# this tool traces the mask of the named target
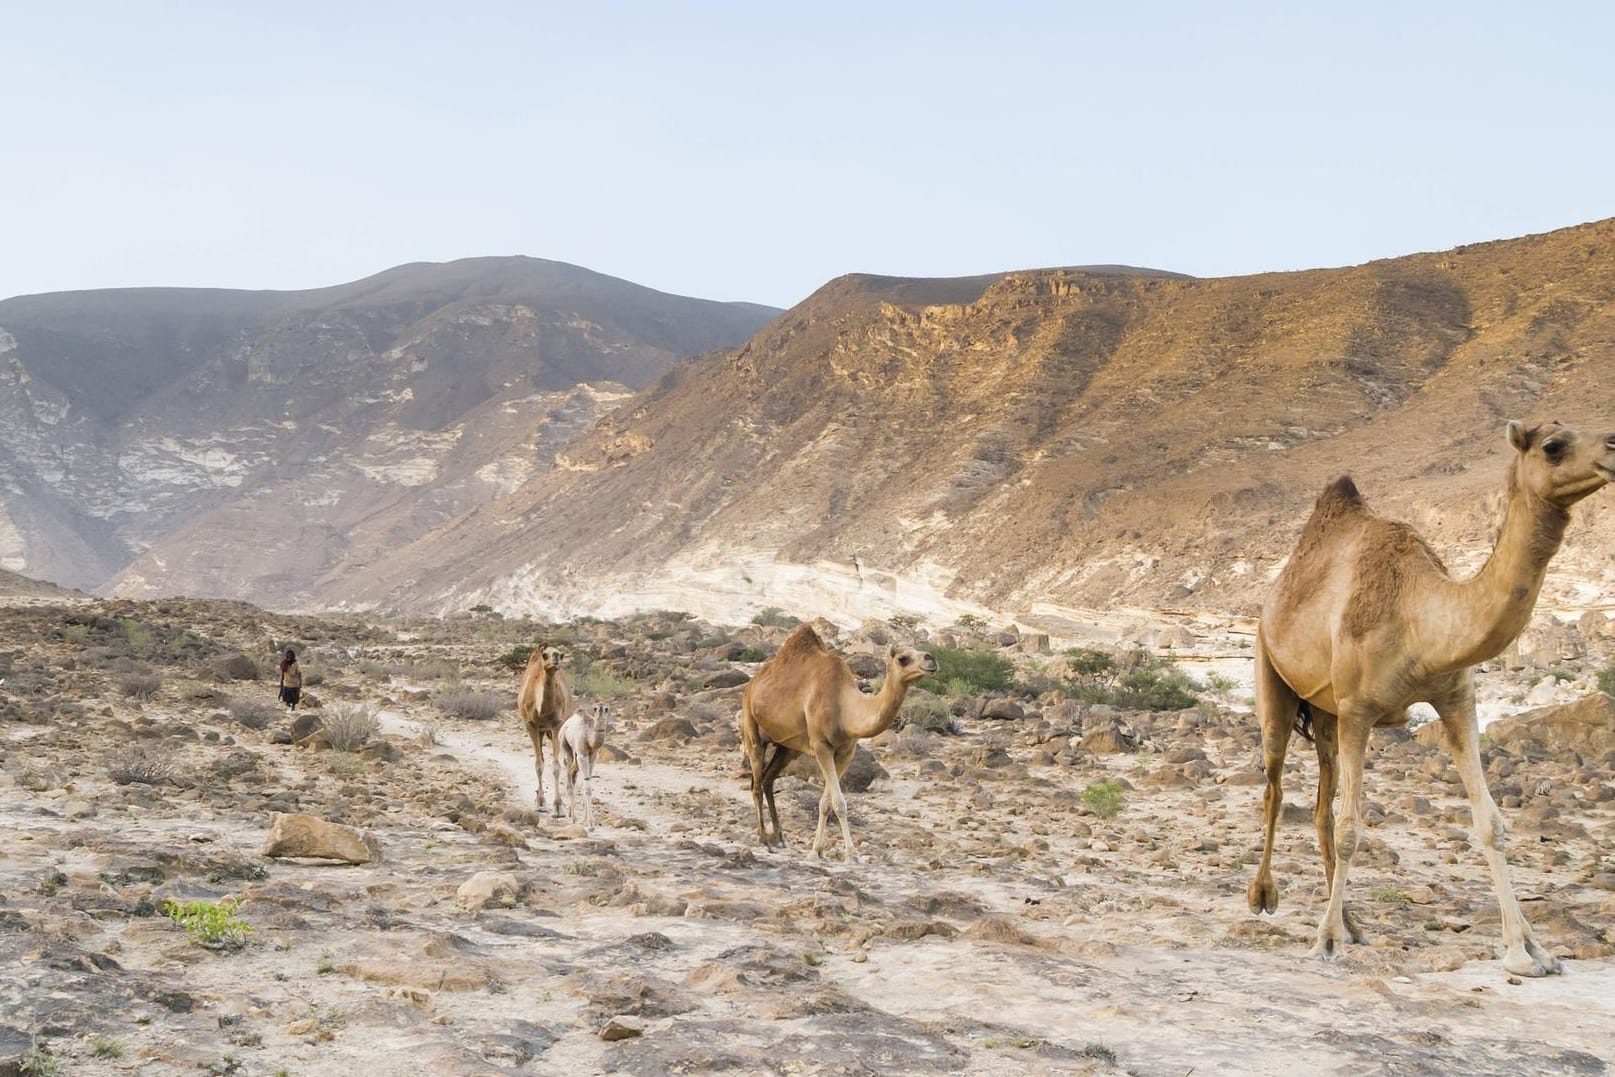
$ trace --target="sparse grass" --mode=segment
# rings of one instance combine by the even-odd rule
[[[1410,903],[1411,898],[1408,892],[1398,887],[1390,886],[1384,886],[1370,890],[1370,897],[1375,901],[1379,902],[1405,904]]]
[[[579,696],[597,699],[612,699],[632,695],[638,688],[637,682],[601,669],[592,668],[577,675],[572,678],[573,686]]]
[[[321,717],[321,729],[332,748],[338,751],[351,752],[357,751],[379,730],[380,724],[375,708],[367,704],[357,703],[339,703],[326,708]]]
[[[243,947],[252,928],[245,920],[234,915],[240,899],[226,898],[216,903],[203,900],[182,903],[171,899],[164,902],[161,907],[162,913],[175,921],[197,944],[209,949],[232,950]]]
[[[50,1053],[38,1042],[31,1044],[18,1063],[18,1073],[32,1077],[54,1077],[61,1072],[61,1061]]]
[[[329,953],[322,953],[318,961],[316,968],[317,975],[327,975],[335,972],[335,967],[332,961]]]
[[[762,609],[750,619],[752,624],[766,627],[787,628],[794,628],[801,623],[800,618],[786,613],[781,608],[769,606]]]
[[[1111,780],[1103,780],[1089,785],[1083,790],[1082,801],[1097,815],[1105,819],[1113,818],[1119,814],[1125,802],[1124,790],[1119,783]]]
[[[748,646],[743,649],[736,655],[735,662],[754,663],[766,661],[770,656],[769,652],[760,648]]]
[[[119,690],[124,696],[142,700],[149,700],[157,694],[163,683],[161,676],[154,673],[138,673],[126,675],[119,680]]]
[[[39,892],[46,897],[55,897],[68,882],[66,876],[57,868],[53,866],[42,871],[39,876]]]
[[[121,1057],[123,1049],[120,1041],[101,1035],[97,1035],[92,1038],[90,1045],[92,1056],[97,1058],[114,1059]]]
[[[932,733],[951,735],[961,732],[960,723],[952,714],[946,701],[939,697],[914,694],[905,701],[901,712],[905,727]]]
[[[508,701],[505,695],[484,691],[477,691],[458,686],[445,688],[433,693],[432,703],[445,713],[458,718],[481,721],[492,719],[504,710]]]
[[[1092,1042],[1085,1045],[1075,1052],[1081,1057],[1087,1058],[1113,1065],[1119,1060],[1115,1051],[1102,1043]]]
[[[459,667],[456,663],[443,659],[434,659],[412,663],[407,669],[407,675],[416,679],[458,681],[461,675]]]
[[[142,784],[156,786],[171,782],[177,773],[170,757],[142,747],[125,746],[113,752],[108,763],[108,776],[119,785]]]
[[[326,754],[326,764],[331,773],[344,778],[353,778],[364,771],[364,760],[352,751],[333,750]]]

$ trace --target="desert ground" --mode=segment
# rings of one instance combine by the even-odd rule
[[[1615,800],[1611,761],[1544,740],[1486,741],[1487,775],[1508,819],[1514,882],[1539,939],[1566,963],[1562,977],[1511,978],[1497,961],[1498,905],[1446,751],[1403,729],[1376,732],[1367,779],[1371,831],[1351,870],[1350,905],[1375,938],[1332,965],[1307,956],[1325,895],[1310,811],[1317,769],[1307,744],[1292,742],[1276,865],[1283,899],[1275,917],[1252,916],[1244,895],[1260,846],[1259,738],[1225,640],[1200,654],[1193,638],[1176,641],[1184,666],[1230,670],[1192,706],[1153,712],[1086,702],[1059,691],[1060,656],[990,632],[947,634],[876,622],[833,641],[866,669],[889,641],[996,651],[1039,689],[997,696],[925,697],[905,725],[869,742],[865,788],[848,796],[858,862],[812,856],[817,777],[781,779],[784,852],[760,846],[733,721],[741,684],[785,634],[782,626],[719,627],[672,614],[546,626],[479,613],[439,621],[283,616],[238,603],[11,596],[0,614],[0,1070],[31,1073],[394,1074],[1213,1074],[1602,1074],[1615,1059]],[[567,649],[581,699],[608,699],[615,717],[596,777],[593,832],[535,809],[533,754],[515,713],[514,649],[546,641]],[[1608,641],[1595,640],[1568,658],[1491,665],[1479,675],[1490,704],[1587,695]],[[373,834],[383,859],[357,865],[260,856],[276,813],[304,813]],[[372,713],[379,727],[350,751],[295,732],[274,698],[273,657],[285,645],[300,649],[312,697],[296,732],[321,715]],[[163,911],[176,902],[232,903],[241,943],[209,946]]]

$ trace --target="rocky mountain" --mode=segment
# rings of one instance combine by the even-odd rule
[[[1615,430],[1615,220],[1337,269],[1208,280],[1111,268],[1038,270],[952,281],[849,276],[834,281],[739,346],[675,368],[562,451],[559,465],[325,590],[329,598],[425,610],[462,609],[476,601],[543,616],[664,605],[727,618],[766,604],[848,620],[898,610],[941,616],[987,611],[1054,625],[1072,610],[1133,605],[1250,612],[1291,546],[1318,491],[1347,471],[1378,510],[1413,520],[1461,573],[1484,559],[1506,462],[1505,421],[1553,418]],[[1614,544],[1607,491],[1581,508],[1544,596],[1549,603],[1594,604],[1610,593]]]
[[[281,608],[316,603],[320,580],[340,577],[522,485],[607,409],[688,356],[742,341],[777,313],[773,308],[672,296],[567,264],[528,258],[485,258],[401,266],[349,285],[299,292],[135,289],[37,295],[0,301],[0,567],[74,586],[132,595],[180,593],[250,598]]]

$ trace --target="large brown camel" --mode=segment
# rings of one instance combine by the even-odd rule
[[[1555,422],[1532,428],[1510,421],[1507,436],[1515,451],[1507,476],[1507,505],[1499,540],[1483,568],[1468,581],[1453,581],[1439,558],[1409,525],[1370,512],[1350,478],[1340,478],[1321,494],[1292,554],[1263,606],[1256,641],[1255,707],[1263,732],[1266,779],[1265,836],[1261,865],[1247,895],[1253,912],[1274,912],[1278,895],[1271,868],[1275,829],[1282,807],[1281,774],[1292,727],[1314,737],[1321,771],[1314,816],[1330,896],[1312,954],[1332,961],[1363,935],[1344,906],[1347,877],[1362,827],[1364,754],[1372,728],[1406,721],[1405,707],[1422,700],[1435,708],[1470,803],[1472,819],[1499,898],[1506,968],[1514,974],[1539,976],[1562,971],[1559,961],[1536,942],[1512,889],[1504,853],[1505,824],[1486,784],[1480,756],[1472,667],[1499,654],[1524,629],[1537,600],[1548,563],[1562,543],[1572,505],[1615,479],[1615,435],[1589,435]],[[1332,813],[1337,778],[1342,802],[1338,826]]]
[[[551,811],[556,817],[562,814],[561,789],[562,780],[559,741],[559,728],[573,710],[571,682],[562,667],[567,655],[557,648],[549,646],[535,649],[529,658],[518,694],[517,708],[533,746],[537,779],[536,801],[541,807],[544,802],[543,743],[549,741],[553,774]]]
[[[824,782],[813,849],[822,858],[828,830],[828,814],[833,810],[841,825],[845,861],[853,860],[853,845],[840,778],[852,759],[857,741],[876,736],[891,726],[911,685],[939,668],[933,655],[893,645],[887,660],[884,681],[876,695],[861,693],[853,673],[842,659],[828,651],[815,631],[807,624],[797,627],[751,680],[743,692],[739,717],[740,736],[750,764],[752,793],[756,807],[759,840],[767,847],[784,846],[775,800],[774,783],[793,758],[807,752],[815,758]],[[764,823],[764,799],[772,822],[772,835]]]

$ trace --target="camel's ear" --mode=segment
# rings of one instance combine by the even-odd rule
[[[1519,452],[1526,452],[1530,447],[1535,431],[1526,427],[1522,422],[1510,420],[1507,425],[1508,438],[1512,446]]]
[[[892,644],[889,650],[889,657],[897,657],[900,649],[896,644]]]

